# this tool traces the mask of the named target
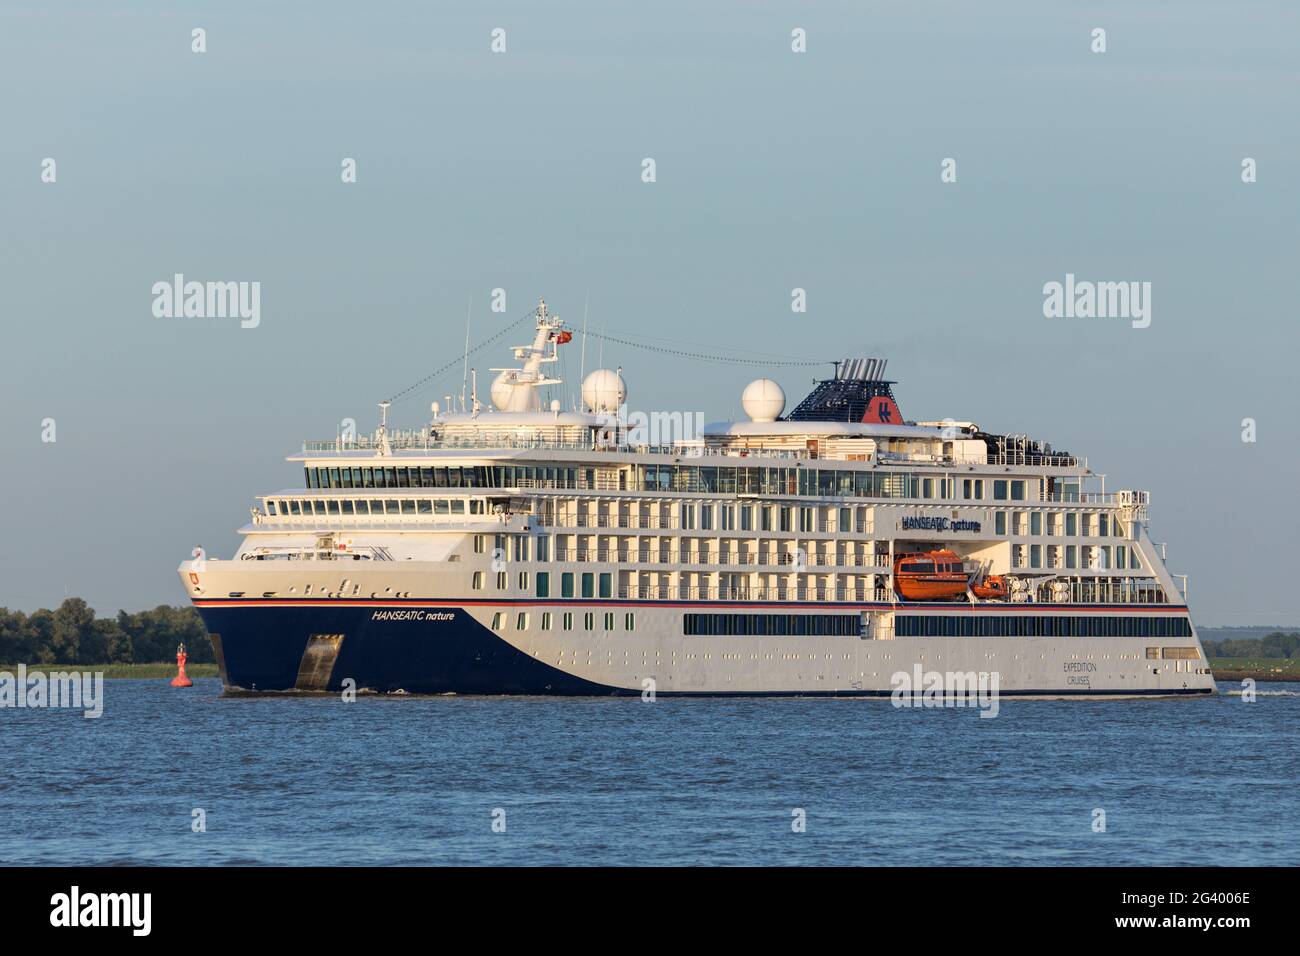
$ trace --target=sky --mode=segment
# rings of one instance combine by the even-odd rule
[[[1280,496],[1300,479],[1295,361],[1300,133],[1300,7],[1291,2],[707,3],[4,2],[0,11],[0,441],[0,606],[29,610],[80,595],[101,612],[185,602],[175,569],[198,543],[214,558],[231,555],[254,495],[301,484],[301,470],[283,460],[306,438],[330,438],[345,417],[372,429],[377,403],[461,355],[468,312],[476,343],[527,312],[541,295],[568,322],[685,350],[764,358],[885,357],[907,418],[972,420],[989,430],[1026,433],[1088,458],[1108,486],[1151,491],[1151,537],[1168,543],[1170,571],[1186,574],[1197,623],[1300,625],[1290,552],[1300,521]],[[780,381],[794,404],[810,387],[814,368],[694,362],[589,339],[587,362],[623,367],[633,409],[701,411],[709,422],[737,414],[744,383],[762,374]],[[179,273],[192,280],[260,282],[260,320],[155,316],[153,285]],[[1081,280],[1150,283],[1151,319],[1045,317],[1043,287],[1070,274]],[[396,425],[423,424],[431,401],[460,388],[459,368],[393,407]],[[509,359],[495,347],[474,357],[481,370]],[[506,313],[491,313],[492,289],[506,290]],[[791,312],[794,288],[806,289],[807,312]],[[343,182],[343,160],[356,160],[356,182]],[[794,29],[806,31],[806,52],[792,51]],[[956,182],[942,179],[943,160],[955,160]]]

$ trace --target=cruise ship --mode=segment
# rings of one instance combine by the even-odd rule
[[[1023,435],[988,432],[969,420],[906,421],[882,359],[850,358],[837,363],[789,413],[783,388],[769,378],[736,383],[747,420],[690,427],[681,416],[666,441],[626,414],[627,388],[620,370],[599,369],[581,379],[581,399],[564,410],[555,365],[574,333],[542,303],[531,315],[533,342],[513,349],[514,366],[495,370],[487,408],[474,395],[433,405],[427,426],[390,429],[386,401],[375,433],[306,442],[289,460],[303,467],[303,485],[259,496],[234,557],[214,560],[199,550],[177,570],[209,633],[227,692],[340,692],[500,695],[729,695],[892,696],[902,674],[995,674],[1001,697],[1091,697],[1213,694],[1215,684],[1186,604],[1186,582],[1166,570],[1164,549],[1148,537],[1148,492],[1108,489],[1084,459]]]

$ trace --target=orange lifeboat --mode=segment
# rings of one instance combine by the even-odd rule
[[[1009,586],[1006,578],[1001,575],[990,575],[982,582],[971,586],[972,594],[981,599],[1006,599],[1009,595]]]
[[[895,561],[893,574],[895,591],[902,599],[913,601],[935,601],[960,599],[965,596],[969,582],[969,577],[963,568],[962,559],[952,551],[945,549],[899,555]]]

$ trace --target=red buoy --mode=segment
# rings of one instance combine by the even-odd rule
[[[192,680],[187,676],[185,668],[187,660],[187,654],[183,643],[178,646],[177,657],[178,674],[171,682],[171,686],[181,688],[194,686]]]

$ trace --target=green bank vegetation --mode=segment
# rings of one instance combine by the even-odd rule
[[[163,606],[135,613],[119,612],[116,616],[100,617],[81,598],[67,598],[56,610],[40,609],[29,614],[0,607],[0,661],[23,662],[30,668],[56,664],[81,667],[89,665],[170,663],[171,673],[175,673],[175,657],[178,644],[185,643],[191,664],[216,663],[212,647],[200,618],[194,608]]]

